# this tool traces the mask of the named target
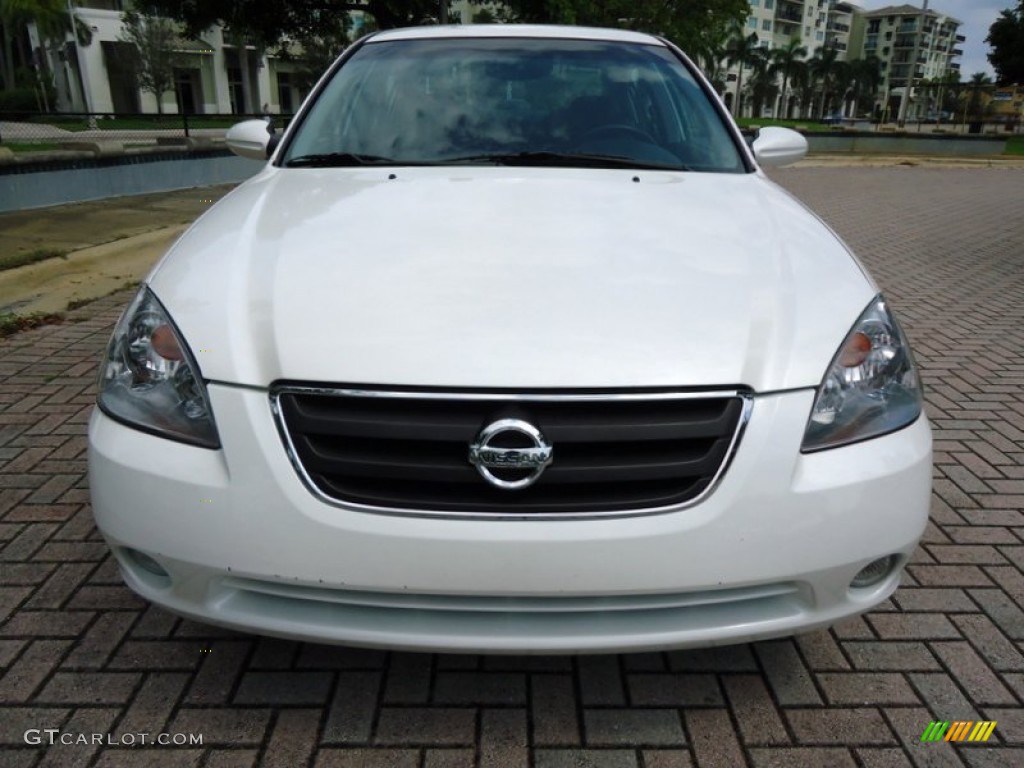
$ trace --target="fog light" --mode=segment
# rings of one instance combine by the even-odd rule
[[[863,588],[872,586],[882,581],[889,575],[897,561],[897,555],[890,555],[879,559],[872,562],[860,570],[851,581],[850,588]]]
[[[161,579],[170,579],[170,574],[152,557],[142,552],[131,549],[125,549],[124,552],[133,563],[146,572]]]

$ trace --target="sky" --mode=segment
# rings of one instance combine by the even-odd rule
[[[955,18],[963,22],[958,32],[966,37],[966,42],[963,46],[964,54],[960,59],[962,76],[966,81],[974,72],[986,72],[991,75],[995,73],[987,60],[988,46],[984,41],[991,25],[998,18],[1000,11],[1016,6],[1016,0],[929,0],[929,9]],[[923,0],[850,0],[869,11],[889,6],[908,4],[920,8]]]

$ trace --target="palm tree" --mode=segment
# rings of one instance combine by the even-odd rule
[[[976,72],[971,77],[969,81],[970,91],[970,97],[966,112],[973,118],[975,122],[980,122],[984,114],[984,107],[982,101],[982,93],[990,88],[993,83],[992,79],[987,73],[981,72]]]
[[[828,97],[835,91],[840,71],[845,68],[839,65],[846,63],[838,61],[838,51],[833,48],[821,46],[817,49],[808,64],[814,79],[821,82],[821,97],[818,118],[824,118],[828,104]]]
[[[850,63],[849,67],[851,79],[850,95],[853,102],[855,111],[869,111],[873,109],[875,98],[882,80],[880,61],[877,57],[869,56],[868,58],[855,60]],[[870,104],[867,108],[864,104]]]
[[[743,35],[743,27],[741,23],[733,23],[727,26],[711,26],[701,29],[695,46],[690,49],[690,53],[694,56],[702,68],[705,75],[717,93],[724,94],[726,87],[726,74],[722,65],[728,41],[734,37]]]
[[[750,93],[752,104],[752,116],[760,118],[765,102],[775,103],[778,92],[778,87],[775,74],[770,65],[771,60],[767,49],[759,48],[757,53],[751,61],[751,66],[753,73],[749,80],[747,89]]]
[[[726,61],[730,66],[738,64],[736,95],[732,110],[733,116],[737,118],[740,114],[740,105],[743,81],[743,75],[745,67],[755,64],[764,54],[759,45],[758,35],[752,32],[749,36],[739,36],[732,39],[726,47],[725,52]]]
[[[788,87],[797,68],[804,66],[803,60],[808,54],[807,48],[800,44],[799,37],[793,37],[785,47],[773,49],[770,54],[772,75],[782,74],[782,86],[775,104],[774,116],[785,119],[789,116],[788,101]],[[782,106],[782,114],[780,114],[780,103]]]

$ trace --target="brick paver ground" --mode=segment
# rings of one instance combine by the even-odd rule
[[[95,365],[125,293],[76,310],[68,323],[22,333],[0,343],[0,618],[0,766],[202,766],[483,766],[679,768],[686,766],[1024,766],[1024,301],[1024,170],[861,169],[781,170],[777,178],[811,205],[858,250],[899,311],[917,348],[936,436],[933,521],[898,594],[878,610],[824,631],[794,639],[700,651],[620,656],[533,658],[422,655],[325,647],[240,635],[182,620],[145,604],[127,590],[93,525],[88,504],[84,430],[93,398]],[[933,720],[998,720],[988,744],[919,743],[926,724]],[[73,738],[98,733],[135,746],[25,744],[26,729],[57,729]],[[138,744],[140,735],[165,732],[203,734],[203,746],[153,747]]]

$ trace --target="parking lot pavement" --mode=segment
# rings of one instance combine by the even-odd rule
[[[1024,328],[1024,170],[893,168],[780,170],[775,178],[813,206],[860,254],[898,310],[915,345],[936,433],[933,521],[896,597],[872,613],[797,639],[690,652],[598,657],[495,657],[418,655],[308,645],[226,632],[174,617],[144,603],[126,590],[93,524],[88,504],[84,431],[93,396],[96,361],[127,293],[70,312],[66,323],[21,333],[0,342],[0,612],[0,766],[378,766],[671,767],[694,766],[1024,766]],[[921,742],[930,721],[997,721],[987,743]],[[202,735],[202,745],[158,746],[142,742],[162,734]]]

